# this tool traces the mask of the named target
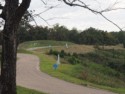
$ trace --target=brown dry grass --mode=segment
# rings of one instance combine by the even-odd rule
[[[70,45],[67,49],[65,46],[53,47],[51,48],[54,50],[59,51],[63,50],[68,53],[72,53],[70,54],[75,53],[87,53],[95,51],[95,49],[93,45]],[[124,50],[123,46],[121,45],[117,45],[115,46],[99,46],[99,48],[109,49],[113,49],[120,50],[118,49],[123,50]],[[40,48],[35,50],[36,51],[42,53],[40,52],[44,53],[49,52],[50,48],[43,48],[45,49]]]
[[[68,53],[75,53],[73,52],[78,53],[86,53],[91,52],[95,50],[93,46],[87,45],[73,45],[71,46],[67,47],[69,48],[64,47],[54,48],[55,50],[59,51],[63,50]]]
[[[103,46],[105,47],[101,46],[100,47],[100,48],[109,49],[122,50],[124,50],[123,45],[119,44],[120,45],[112,46]]]
[[[73,52],[78,53],[86,53],[94,51],[96,49],[92,46],[88,45],[71,45],[67,48],[64,46],[57,47],[51,48],[54,50],[60,51],[63,50],[68,53],[75,53]],[[42,53],[47,52],[50,50],[50,49],[46,48],[42,49],[38,49],[34,51],[40,52],[44,52]]]

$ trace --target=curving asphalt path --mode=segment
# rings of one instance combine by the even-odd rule
[[[33,89],[44,92],[51,94],[116,94],[108,91],[97,89],[86,87],[78,85],[77,85],[64,81],[58,79],[50,76],[44,73],[39,70],[39,58],[37,56],[26,54],[18,54],[19,61],[18,59],[17,64],[17,83],[18,85],[32,89]]]

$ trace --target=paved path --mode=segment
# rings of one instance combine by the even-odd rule
[[[40,72],[39,67],[39,61],[38,57],[37,57],[33,55],[22,54],[18,54],[18,57],[19,59],[17,63],[17,84],[21,86],[33,89],[40,91],[41,91],[51,94],[115,94],[104,90],[90,88],[78,85],[73,84],[68,82],[63,81],[56,78],[50,76],[42,72]]]
[[[34,50],[39,49],[51,48],[55,47],[53,48],[64,47],[62,46],[45,46],[41,47],[37,47],[31,48],[26,49],[30,51]]]

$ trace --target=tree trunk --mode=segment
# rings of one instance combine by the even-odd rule
[[[1,68],[1,86],[2,84],[1,88],[2,90],[1,89],[1,94],[16,94],[16,54],[17,50],[16,41],[16,33],[18,25],[18,23],[16,23],[15,18],[14,18],[16,10],[18,6],[18,0],[6,0],[6,6],[5,4],[6,11],[6,15],[5,13],[6,17],[5,24],[3,32],[2,48]]]
[[[2,50],[2,58],[1,73],[1,78],[2,90],[1,94],[16,94],[16,53],[17,49],[16,44],[16,36],[14,27],[10,30],[7,25],[5,25],[4,34],[9,36],[5,37],[7,36],[4,36],[3,39],[2,47],[3,45]]]
[[[2,37],[3,37],[2,44],[2,52],[1,65],[1,69],[0,86],[0,94],[16,94],[16,66],[17,50],[17,31],[19,24],[19,23],[21,19],[28,7],[29,7],[30,3],[31,0],[22,0],[22,2],[19,7],[18,3],[19,5],[19,0],[4,0],[6,1],[5,4],[4,9],[5,7],[5,23],[3,32]]]

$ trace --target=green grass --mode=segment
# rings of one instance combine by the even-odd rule
[[[43,93],[32,89],[28,89],[23,87],[18,86],[17,89],[17,94],[45,94],[47,93]]]
[[[36,54],[39,56],[41,63],[40,62],[40,67],[41,71],[45,72],[55,77],[68,81],[75,83],[84,84],[86,84],[86,82],[81,82],[81,80],[66,74],[60,71],[64,70],[69,71],[71,70],[69,69],[71,69],[75,66],[69,65],[69,66],[65,64],[59,66],[58,70],[54,70],[53,68],[53,64],[57,63],[56,62],[56,60],[49,56],[44,54]]]
[[[51,46],[49,45],[54,46],[65,46],[67,42],[68,46],[69,45],[75,44],[73,43],[64,41],[60,41],[46,40],[39,40],[37,41],[31,41],[25,42],[21,44],[20,44],[19,48],[26,48],[24,49],[29,48],[38,47],[47,46]]]
[[[99,85],[96,83],[91,83],[85,80],[79,79],[76,77],[74,77],[78,75],[76,75],[80,70],[81,72],[80,67],[82,67],[78,65],[62,64],[61,64],[57,70],[54,70],[53,68],[53,64],[57,62],[56,61],[54,58],[44,54],[38,54],[37,52],[38,57],[39,56],[41,63],[40,62],[40,67],[41,71],[42,71],[49,74],[50,75],[56,77],[60,79],[62,79],[66,81],[72,82],[73,83],[82,85],[86,86],[90,86],[94,87],[108,90],[119,93],[120,94],[125,94],[125,88],[114,88],[107,86],[103,85]],[[95,67],[96,67],[96,65],[92,65]],[[97,77],[96,75],[95,79]],[[93,74],[92,70],[91,71]],[[99,65],[98,67],[100,67]],[[102,71],[104,71],[103,69]]]

